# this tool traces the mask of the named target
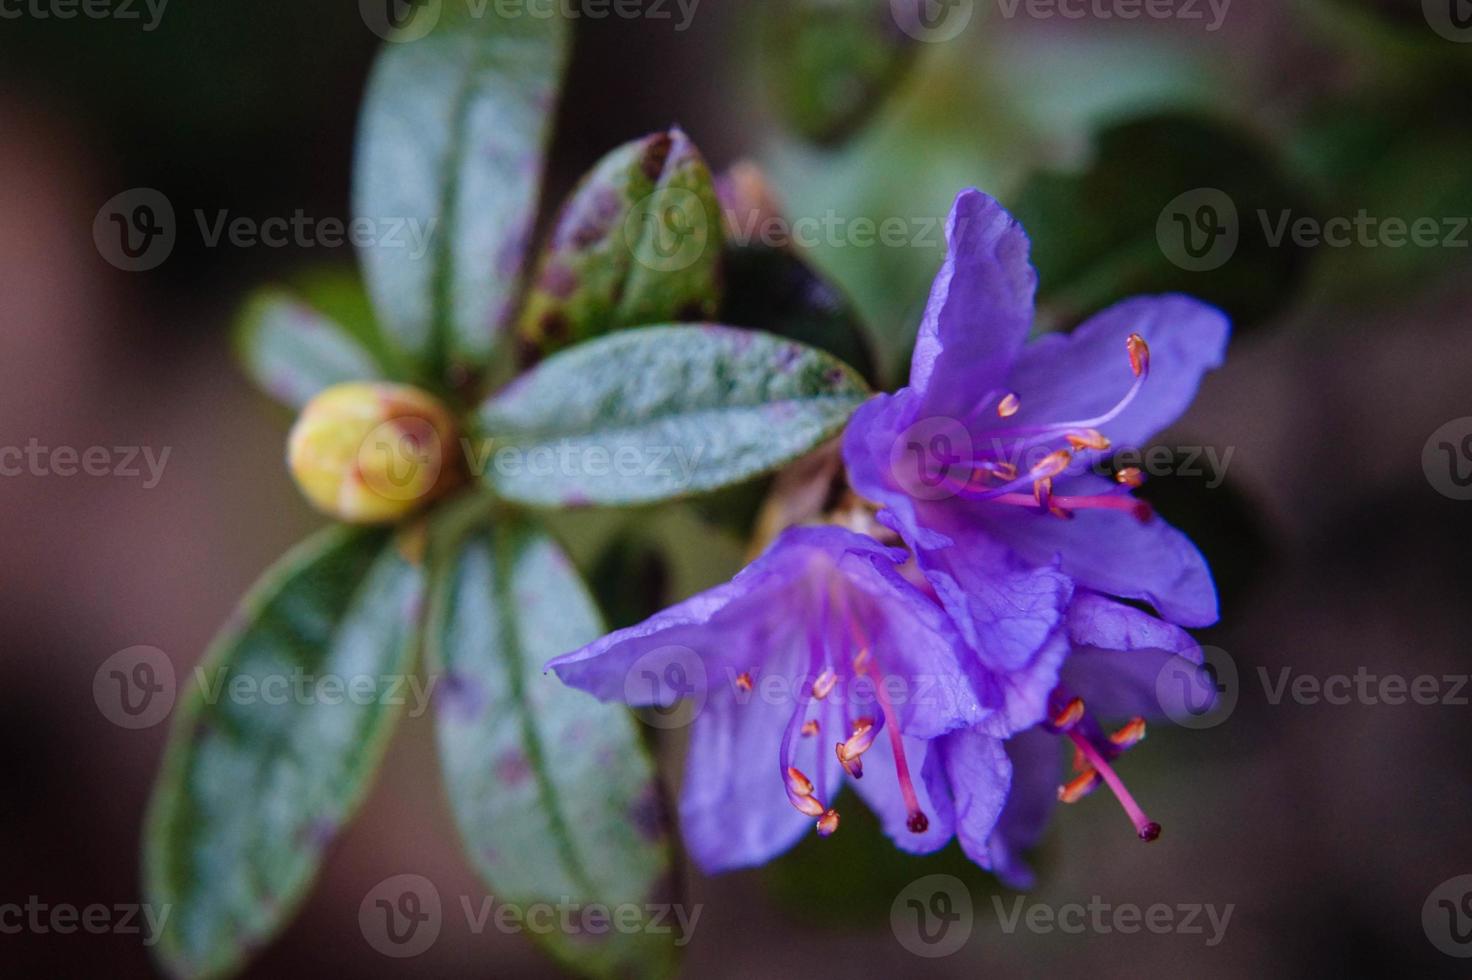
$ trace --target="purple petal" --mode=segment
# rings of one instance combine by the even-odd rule
[[[1157,650],[1184,656],[1200,661],[1200,647],[1190,635],[1178,627],[1140,610],[1092,593],[1078,592],[1069,609],[1067,619],[1069,638],[1075,648],[1094,648],[1111,651]]]
[[[1168,621],[1191,627],[1208,626],[1218,620],[1217,594],[1205,560],[1189,538],[1157,517],[1143,523],[1125,511],[1081,508],[1070,521],[1003,505],[976,507],[978,518],[995,538],[1004,542],[1030,563],[1058,565],[1061,571],[1091,591],[1149,602]],[[1058,495],[1086,495],[1117,490],[1113,483],[1099,476],[1074,477],[1057,488]]]
[[[927,759],[927,778],[934,772],[946,779],[954,804],[955,831],[964,853],[984,869],[992,866],[991,839],[1009,794],[1013,769],[1002,741],[975,730],[950,734],[935,741],[931,759]]]
[[[920,738],[933,738],[955,729],[970,727],[987,719],[990,711],[983,706],[969,680],[966,664],[972,657],[943,608],[904,578],[888,556],[849,554],[842,566],[847,582],[867,594],[866,608],[860,611],[871,642],[870,651],[881,677],[890,678],[891,694],[902,732]]]
[[[849,782],[880,820],[886,833],[901,850],[918,854],[929,853],[940,849],[948,843],[954,833],[954,815],[952,803],[944,781],[924,777],[932,764],[929,757],[937,742],[905,737],[902,742],[917,799],[928,821],[927,830],[917,834],[908,828],[909,811],[900,788],[888,731],[880,734],[872,747],[863,757],[863,778]]]
[[[1171,663],[1200,664],[1203,658],[1198,644],[1186,632],[1149,614],[1087,592],[1076,598],[1069,614],[1069,633],[1076,650],[1062,670],[1063,681],[1073,693],[1083,698],[1092,713],[1103,719],[1182,717],[1189,691],[1181,692],[1171,678],[1195,676],[1191,670],[1162,674]]]
[[[851,552],[901,559],[903,554],[883,547],[872,539],[837,527],[790,529],[733,580],[666,609],[642,623],[608,635],[583,648],[550,661],[548,665],[566,683],[608,701],[665,706],[684,695],[697,695],[711,687],[728,685],[739,673],[769,664],[772,650],[790,652],[806,643],[804,629],[816,614],[810,590],[793,588],[812,574],[812,561],[818,557],[835,563]],[[788,677],[800,676],[806,663],[794,656]],[[679,685],[663,683],[665,677],[675,677]]]
[[[766,700],[756,695],[740,703],[724,691],[697,716],[693,726],[679,808],[683,835],[692,858],[707,874],[762,864],[789,848],[815,827],[815,820],[797,811],[788,799],[779,759],[780,743],[794,707],[787,699]],[[820,765],[832,752],[823,752],[815,739],[804,739],[794,763],[812,779],[819,797],[830,804],[840,784],[842,769],[836,764]],[[831,713],[822,723],[838,724],[835,711]]]
[[[968,643],[984,666],[997,671],[1018,670],[1030,663],[1061,624],[1072,594],[1073,583],[1046,562],[1030,566],[1016,560],[1007,550],[976,527],[964,523],[965,514],[944,504],[925,504],[920,509],[920,517],[949,537],[953,543],[947,548],[917,549],[917,562]],[[906,527],[900,531],[908,540],[918,530]]]
[[[1032,324],[1037,276],[1029,261],[1030,244],[1023,229],[998,202],[974,189],[959,194],[947,224],[948,253],[937,275],[919,331],[912,361],[910,385],[921,394],[927,414],[964,418],[982,397],[1004,384]]]
[[[1034,886],[1034,875],[1023,858],[1023,852],[1035,846],[1040,840],[1057,801],[1057,790],[1062,772],[1059,739],[1039,729],[1033,729],[1007,741],[1006,750],[1012,765],[1011,791],[988,847],[993,871],[1010,888],[1025,889]]]
[[[1021,408],[1007,423],[1011,427],[1050,425],[1091,419],[1105,414],[1125,396],[1135,379],[1130,367],[1126,341],[1130,334],[1139,333],[1150,347],[1150,373],[1137,397],[1119,417],[1098,427],[1117,447],[1140,446],[1183,414],[1194,398],[1204,373],[1222,364],[1230,331],[1229,321],[1222,311],[1180,294],[1129,299],[1091,318],[1068,335],[1050,334],[1025,347],[1009,379],[1010,389],[1019,395]]]
[[[982,670],[975,673],[973,683],[982,694],[983,703],[994,708],[993,712],[979,728],[984,734],[1004,738],[1026,730],[1042,721],[1049,712],[1049,696],[1059,682],[1061,669],[1068,658],[1070,648],[1065,633],[1060,630],[1049,639],[1028,664],[1013,670],[1004,672]]]

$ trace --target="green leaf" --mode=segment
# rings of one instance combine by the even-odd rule
[[[685,133],[675,129],[626,144],[606,156],[580,183],[562,209],[541,259],[520,320],[519,346],[527,363],[567,346],[624,327],[663,322],[708,320],[716,314],[720,298],[721,219],[710,170]]]
[[[486,438],[477,450],[476,469],[501,497],[535,506],[626,505],[676,498],[732,485],[782,466],[836,434],[869,392],[853,369],[822,352],[763,333],[707,325],[647,327],[624,331],[557,354],[482,405],[477,419]]]
[[[237,349],[246,370],[256,384],[282,404],[299,409],[321,390],[342,382],[379,379],[383,375],[373,357],[339,325],[281,290],[268,289],[259,291],[243,310],[236,333]]]
[[[354,213],[369,221],[376,241],[360,250],[368,287],[387,333],[416,361],[428,383],[457,382],[487,365],[501,326],[508,321],[519,292],[527,239],[536,214],[546,148],[567,48],[567,26],[561,16],[503,16],[497,3],[475,12],[461,4],[436,5],[440,19],[425,37],[387,43],[373,70],[361,119],[354,182]]]
[[[604,631],[596,608],[567,558],[546,533],[524,522],[472,528],[442,563],[439,557],[426,646],[442,677],[436,717],[440,754],[451,803],[464,845],[497,901],[524,908],[537,903],[572,904],[579,912],[598,904],[616,916],[635,906],[644,925],[647,904],[673,901],[672,860],[664,806],[652,762],[643,748],[633,717],[620,706],[603,704],[563,684],[543,667],[548,660],[597,639]],[[660,976],[674,971],[675,936],[645,929],[594,929],[533,934],[557,957],[581,973],[597,977]]]
[[[217,976],[234,970],[288,921],[316,873],[325,849],[362,800],[397,719],[403,677],[412,671],[422,586],[420,572],[400,556],[387,532],[336,527],[303,542],[264,577],[212,645],[180,705],[148,817],[145,839],[145,891],[150,904],[171,910],[158,950],[170,973],[182,977]]]
[[[1300,216],[1308,212],[1306,193],[1288,178],[1276,157],[1255,139],[1226,123],[1184,115],[1157,115],[1138,119],[1106,129],[1097,138],[1094,162],[1080,174],[1037,173],[1020,192],[1012,210],[1032,237],[1032,259],[1040,274],[1040,303],[1059,325],[1070,325],[1117,300],[1143,293],[1184,292],[1224,308],[1241,331],[1287,306],[1305,275],[1308,255],[1289,240],[1275,241],[1264,231],[1262,214],[1274,219],[1286,210]],[[1172,219],[1188,221],[1192,242],[1199,247],[1218,241],[1197,264],[1186,251],[1181,229]],[[1235,237],[1199,234],[1193,222],[1209,217],[1211,228],[1228,228]]]
[[[811,140],[824,144],[837,142],[859,127],[883,104],[885,95],[902,79],[916,52],[916,43],[898,27],[888,0],[782,0],[764,5],[762,44],[768,89],[786,123]]]

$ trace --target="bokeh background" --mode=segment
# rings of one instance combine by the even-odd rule
[[[1006,933],[991,896],[1016,900],[952,851],[918,861],[897,855],[851,805],[839,836],[807,842],[772,868],[708,880],[688,871],[689,900],[705,907],[685,961],[687,976],[1156,976],[1466,975],[1467,962],[1439,952],[1423,924],[1423,903],[1444,880],[1472,872],[1472,690],[1437,705],[1274,703],[1263,677],[1467,675],[1472,502],[1456,500],[1447,458],[1423,453],[1437,429],[1472,414],[1472,98],[1472,12],[1464,2],[1339,0],[1271,3],[1175,4],[1170,18],[1106,16],[1131,5],[1096,3],[1081,20],[1023,3],[981,2],[955,39],[912,41],[869,4],[702,0],[685,31],[655,18],[582,20],[552,157],[554,200],[608,148],[678,122],[719,170],[742,158],[759,161],[790,216],[940,219],[958,188],[978,185],[1014,208],[1033,232],[1049,329],[1132,291],[1185,288],[1226,306],[1239,324],[1228,362],[1166,444],[1232,451],[1224,484],[1171,476],[1150,489],[1166,516],[1196,534],[1220,576],[1224,624],[1202,636],[1238,668],[1235,710],[1209,730],[1160,729],[1124,763],[1133,788],[1167,830],[1153,847],[1138,846],[1106,793],[1061,812],[1037,856],[1041,881],[1025,905],[1201,903],[1235,907],[1222,943],[1200,935]],[[0,602],[0,902],[137,903],[139,825],[168,726],[131,731],[112,725],[93,702],[92,676],[110,654],[138,644],[160,647],[186,672],[247,585],[317,522],[281,465],[286,417],[250,387],[231,359],[230,325],[245,295],[267,281],[350,291],[356,267],[351,247],[209,248],[192,222],[195,209],[251,217],[346,217],[357,106],[378,39],[349,2],[174,2],[157,19],[59,18],[29,0],[0,10],[0,445],[168,447],[163,479],[22,474],[0,478],[0,542],[7,564]],[[340,839],[301,914],[248,975],[558,976],[524,937],[471,931],[452,913],[431,950],[412,960],[386,960],[363,940],[358,903],[379,880],[406,871],[428,876],[450,904],[485,892],[460,856],[436,770],[430,718],[407,718],[361,815]],[[839,237],[809,250],[868,320],[882,367],[898,382],[939,246],[861,247]],[[11,976],[154,975],[136,935],[0,934],[0,967]],[[109,197],[138,186],[159,189],[182,215],[176,248],[159,268],[132,274],[109,265],[93,240],[93,219]],[[976,905],[971,941],[945,959],[916,959],[896,940],[889,907],[906,884],[933,872],[960,876]],[[1380,220],[1430,218],[1461,244],[1272,245],[1257,214],[1353,218],[1362,211]],[[1180,193],[1221,190],[1239,207],[1239,247],[1215,269],[1189,272],[1157,220]],[[744,544],[691,510],[658,518],[701,561],[674,559],[673,594],[721,580],[740,562]],[[568,528],[580,561],[596,563],[598,536]],[[671,786],[680,779],[678,736],[662,741]]]

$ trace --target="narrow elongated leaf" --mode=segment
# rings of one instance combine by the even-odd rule
[[[283,291],[272,289],[259,291],[243,311],[237,332],[237,348],[248,374],[265,392],[289,407],[300,408],[321,390],[341,382],[380,379],[383,374],[371,354],[347,333],[344,328]]]
[[[708,325],[645,327],[625,331],[561,352],[483,404],[478,419],[485,438],[475,454],[476,469],[502,497],[538,506],[621,505],[675,498],[735,484],[786,464],[837,433],[869,392],[860,377],[849,367],[826,353],[767,334]]]
[[[720,298],[721,223],[712,177],[704,160],[686,135],[677,129],[626,144],[606,156],[583,180],[562,209],[542,257],[520,321],[518,341],[526,364],[561,348],[622,327],[664,322],[707,320],[716,314]]]
[[[596,639],[604,631],[598,612],[569,561],[546,533],[524,524],[473,529],[438,566],[426,649],[441,672],[436,712],[439,747],[451,802],[464,844],[494,896],[506,905],[561,904],[574,908],[551,933],[533,933],[557,957],[590,976],[659,976],[672,971],[677,936],[652,928],[650,905],[672,901],[672,861],[661,794],[632,716],[619,706],[601,704],[542,670],[547,660]],[[602,906],[602,922],[587,917]]]
[[[232,971],[288,920],[318,868],[325,848],[362,798],[393,729],[407,673],[412,670],[422,586],[420,571],[400,557],[387,532],[334,528],[303,543],[264,578],[212,646],[181,699],[163,770],[151,805],[145,840],[145,891],[154,907],[171,909],[158,951],[171,974],[183,977],[213,976]]]
[[[354,184],[354,211],[371,228],[371,242],[360,249],[368,287],[387,332],[420,364],[428,380],[453,379],[484,366],[518,293],[528,234],[536,213],[546,147],[567,47],[567,26],[562,16],[503,15],[501,5],[447,4],[434,6],[439,19],[425,36],[386,44],[374,69],[361,119]]]

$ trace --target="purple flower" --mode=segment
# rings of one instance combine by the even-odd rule
[[[847,777],[900,848],[920,854],[940,848],[958,832],[974,851],[985,849],[1005,797],[1010,766],[997,738],[1041,717],[1066,647],[1055,625],[1063,615],[1055,594],[1040,626],[1023,625],[1021,612],[1012,616],[1021,649],[1004,652],[1024,666],[1009,676],[982,670],[938,602],[906,577],[908,554],[841,527],[789,528],[764,554],[730,581],[548,664],[565,682],[607,700],[664,708],[683,696],[697,705],[680,807],[682,826],[692,857],[709,873],[762,863],[791,846],[814,823],[825,837],[838,826],[831,802]],[[983,747],[948,757],[933,738],[972,727],[991,740]],[[1015,577],[1004,566],[993,589],[998,603]],[[953,804],[950,786],[966,784],[964,806]],[[1027,572],[1019,580],[1033,584],[1039,577]]]
[[[1195,667],[1203,662],[1200,649],[1187,633],[1150,615],[1096,595],[1085,594],[1076,599],[1068,616],[1067,633],[1073,651],[1066,661],[1060,683],[1051,695],[1048,721],[1007,741],[1005,750],[1013,771],[1009,798],[983,853],[967,853],[1013,887],[1030,888],[1034,879],[1021,854],[1038,843],[1056,802],[1075,803],[1104,783],[1114,793],[1142,841],[1155,840],[1161,828],[1145,814],[1113,767],[1113,761],[1145,736],[1146,721],[1199,712],[1201,697],[1215,695],[1206,682],[1179,686],[1161,681],[1178,677],[1205,678]],[[1061,750],[1065,743],[1072,748],[1072,774],[1066,777]],[[971,742],[979,737],[971,732],[946,736],[940,742]],[[1122,727],[1106,732],[1103,723],[1122,722]],[[1186,668],[1172,673],[1173,664]]]
[[[1147,602],[1171,623],[1205,626],[1217,620],[1217,596],[1205,562],[1191,542],[1131,495],[1141,475],[1129,468],[1110,479],[1094,471],[1113,447],[1139,445],[1176,419],[1193,399],[1203,373],[1221,363],[1230,327],[1222,313],[1192,299],[1175,295],[1130,299],[1097,315],[1067,335],[1051,334],[1024,345],[1032,323],[1037,276],[1028,259],[1029,243],[1019,224],[993,199],[971,189],[959,195],[948,223],[949,252],[933,286],[912,362],[910,385],[894,394],[877,396],[858,410],[845,435],[844,454],[853,488],[883,508],[878,517],[914,550],[919,566],[967,640],[989,668],[1010,670],[1007,655],[1019,649],[1008,614],[991,596],[992,550],[1000,545],[1028,566],[1058,571],[1083,590]]]

